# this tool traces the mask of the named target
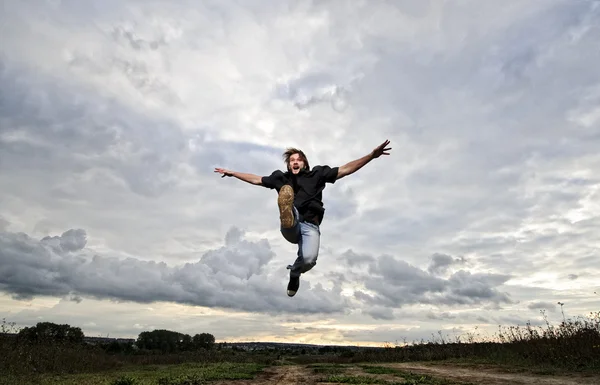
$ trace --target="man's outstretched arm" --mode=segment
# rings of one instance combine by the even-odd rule
[[[222,177],[231,176],[248,183],[255,185],[261,185],[262,181],[262,177],[261,176],[249,173],[244,173],[232,171],[221,168],[215,168],[214,172],[222,174]]]
[[[385,142],[378,146],[372,151],[369,154],[348,163],[338,168],[338,172],[337,179],[340,179],[357,171],[372,160],[382,155],[390,155],[387,151],[391,150],[391,147],[385,147],[391,142],[387,139]]]

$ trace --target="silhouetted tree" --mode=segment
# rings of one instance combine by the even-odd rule
[[[190,349],[192,340],[189,335],[173,331],[161,329],[151,331],[147,331],[140,333],[136,342],[137,346],[141,349],[156,350],[161,350],[163,353],[181,351]]]
[[[23,340],[30,342],[67,342],[78,343],[83,342],[84,334],[79,327],[72,327],[67,324],[58,324],[50,322],[39,322],[33,327],[25,327],[18,333],[18,337]]]
[[[215,338],[212,334],[208,333],[202,333],[194,335],[193,340],[194,346],[197,348],[201,348],[209,350],[212,349],[215,343]]]

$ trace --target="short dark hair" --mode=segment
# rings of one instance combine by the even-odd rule
[[[288,170],[290,170],[289,162],[290,158],[293,154],[299,154],[302,160],[304,161],[306,170],[310,170],[310,166],[307,158],[303,151],[299,149],[291,147],[290,147],[286,149],[286,150],[283,154],[283,158]]]

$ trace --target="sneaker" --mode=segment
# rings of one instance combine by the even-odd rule
[[[280,217],[281,227],[286,228],[291,228],[294,223],[293,202],[294,204],[294,191],[290,185],[284,185],[280,190],[278,198],[278,204],[280,213]]]
[[[298,291],[299,285],[299,277],[291,277],[290,275],[290,278],[287,289],[287,293],[289,297],[293,297],[296,293]]]

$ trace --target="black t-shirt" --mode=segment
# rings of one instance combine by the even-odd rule
[[[294,204],[301,216],[301,220],[320,225],[323,219],[325,210],[323,206],[322,197],[322,192],[327,183],[335,183],[338,173],[338,167],[330,167],[326,165],[320,165],[313,167],[310,171],[301,170],[299,174],[295,175],[288,171],[284,172],[278,170],[274,171],[271,175],[262,177],[262,186],[279,191],[284,185],[288,184],[293,187],[295,197]]]

